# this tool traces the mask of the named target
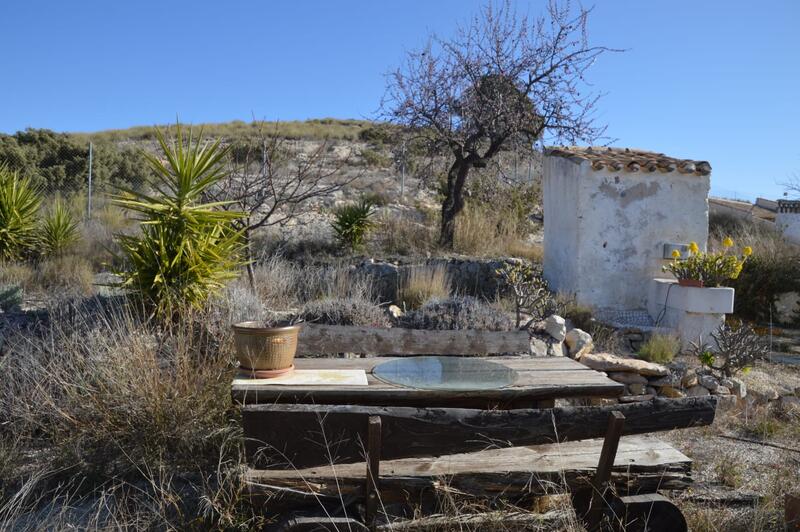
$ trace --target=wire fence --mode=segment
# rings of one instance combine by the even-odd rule
[[[103,206],[109,195],[124,189],[141,190],[146,188],[151,176],[149,168],[141,152],[135,148],[108,144],[98,146],[88,141],[82,142],[70,138],[70,142],[31,142],[8,145],[0,144],[0,164],[5,164],[12,170],[31,179],[40,191],[46,205],[58,197],[65,199],[76,210],[81,210],[86,218],[91,218],[94,210]]]

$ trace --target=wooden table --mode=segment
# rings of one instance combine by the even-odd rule
[[[489,409],[551,408],[556,398],[597,397],[616,397],[624,394],[624,386],[608,378],[602,373],[590,369],[576,361],[562,357],[503,357],[493,356],[481,358],[513,368],[518,375],[514,384],[500,388],[472,391],[427,390],[402,387],[380,381],[371,373],[374,367],[395,357],[361,358],[300,358],[295,360],[296,369],[364,369],[367,375],[368,386],[291,386],[249,382],[245,379],[237,379],[232,386],[232,399],[243,404],[271,404],[276,403],[387,406],[440,407]]]

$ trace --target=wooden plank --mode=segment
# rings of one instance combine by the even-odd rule
[[[603,510],[606,505],[606,487],[611,475],[619,444],[624,429],[625,417],[620,411],[612,411],[609,416],[608,425],[603,443],[596,473],[592,482],[592,489],[589,495],[589,506],[586,512],[586,518],[590,531],[599,528],[602,520]],[[575,508],[580,518],[583,509]]]
[[[529,334],[525,331],[498,332],[478,330],[436,331],[396,328],[385,329],[365,327],[323,325],[309,323],[304,324],[298,339],[298,355],[305,355],[327,353],[356,353],[382,355],[467,354],[471,355],[513,353],[530,353]]]
[[[382,437],[381,427],[382,428],[381,418],[377,416],[370,416],[368,420],[368,453],[366,457],[366,486],[365,523],[369,530],[374,532],[376,528],[376,521],[378,512],[379,494],[379,470],[381,457]]]
[[[537,446],[512,447],[429,458],[416,458],[382,461],[380,467],[382,504],[405,501],[416,502],[427,492],[471,493],[478,497],[537,495],[574,491],[587,488],[596,469],[602,446],[602,440],[581,441]],[[650,436],[628,436],[621,439],[610,480],[621,494],[654,491],[658,489],[684,489],[690,485],[691,460],[670,445]],[[288,470],[265,470],[247,469],[245,479],[250,495],[258,499],[270,498],[274,501],[281,497],[303,494],[312,505],[328,498],[335,504],[339,499],[363,496],[363,463]]]
[[[581,440],[604,434],[610,411],[620,411],[626,418],[624,434],[638,434],[710,424],[714,419],[717,397],[710,396],[679,399],[658,399],[651,402],[591,407],[571,407],[547,409],[495,410],[315,405],[299,404],[246,405],[242,407],[242,418],[248,462],[257,466],[278,466],[309,467],[332,463],[345,463],[363,460],[366,424],[369,416],[381,416],[383,443],[381,454],[384,460],[483,450],[487,448]]]

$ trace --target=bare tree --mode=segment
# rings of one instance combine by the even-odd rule
[[[230,163],[232,167],[228,175],[208,196],[215,201],[225,202],[223,209],[245,212],[245,216],[237,221],[235,228],[243,232],[247,257],[247,270],[250,283],[254,285],[253,267],[252,233],[260,228],[285,225],[307,210],[310,202],[332,194],[359,177],[359,173],[349,175],[344,171],[350,160],[352,154],[336,155],[332,141],[324,140],[309,153],[299,153],[289,146],[289,141],[275,130],[267,133],[264,123],[258,123],[255,136],[251,139],[232,146]]]
[[[464,186],[472,168],[482,168],[499,152],[514,144],[531,147],[544,140],[562,142],[592,141],[602,135],[604,128],[593,126],[593,111],[598,95],[588,90],[584,75],[599,55],[610,49],[588,45],[586,27],[589,11],[581,8],[576,13],[568,3],[550,2],[546,15],[533,20],[519,16],[507,1],[499,7],[489,2],[468,25],[459,27],[453,38],[444,39],[434,35],[426,47],[408,54],[405,63],[390,75],[386,94],[382,106],[384,118],[413,129],[423,130],[442,153],[449,153],[452,161],[447,172],[446,193],[442,204],[440,242],[445,248],[453,245],[456,217],[464,206]]]

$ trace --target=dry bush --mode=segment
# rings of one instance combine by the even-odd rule
[[[436,250],[438,233],[436,228],[435,221],[424,214],[420,216],[412,216],[405,214],[391,214],[383,213],[378,219],[373,233],[372,244],[379,252],[407,256],[422,255]]]
[[[301,289],[300,284],[302,279],[300,269],[295,265],[284,259],[279,255],[273,255],[253,268],[253,272],[256,292],[266,307],[273,309],[285,309],[293,307],[298,303],[298,299]]]
[[[452,279],[445,264],[414,266],[407,269],[401,274],[400,284],[398,292],[398,301],[405,309],[417,309],[433,299],[443,299],[449,297],[451,293]]]
[[[326,299],[307,303],[299,313],[303,321],[331,325],[365,326],[370,327],[389,327],[389,321],[384,311],[371,301],[360,298],[346,298],[342,299]]]
[[[680,341],[675,335],[667,334],[653,333],[641,347],[638,354],[642,359],[659,364],[666,364],[672,361],[676,355],[680,352]]]
[[[251,517],[232,510],[239,502],[232,472],[240,469],[239,428],[230,398],[230,380],[233,373],[227,324],[236,310],[223,307],[203,315],[188,315],[182,322],[164,330],[144,321],[136,306],[121,305],[118,300],[92,299],[74,307],[50,309],[50,320],[34,335],[9,337],[7,351],[0,361],[0,441],[17,449],[17,459],[2,462],[3,475],[0,479],[0,529],[23,523],[29,529],[60,529],[67,524],[101,528],[166,529],[192,527],[204,528],[230,520],[247,520]]]
[[[454,297],[449,299],[431,300],[420,308],[406,313],[399,321],[399,326],[407,328],[434,330],[462,330],[469,329],[503,331],[508,331],[514,329],[514,323],[506,313],[473,297]]]
[[[75,255],[68,255],[42,261],[36,267],[35,283],[37,288],[48,292],[57,297],[81,295],[90,295],[93,291],[94,275],[91,263],[83,257]],[[54,294],[50,291],[59,292]]]
[[[26,263],[18,262],[0,262],[0,284],[7,285],[17,285],[27,289],[34,285],[33,281],[35,277],[36,273],[32,266]]]
[[[511,256],[529,259],[540,263],[543,253],[541,245],[528,243],[526,239],[530,228],[511,212],[499,210],[493,205],[480,205],[468,204],[456,220],[455,239],[454,250],[463,254],[479,256]]]

